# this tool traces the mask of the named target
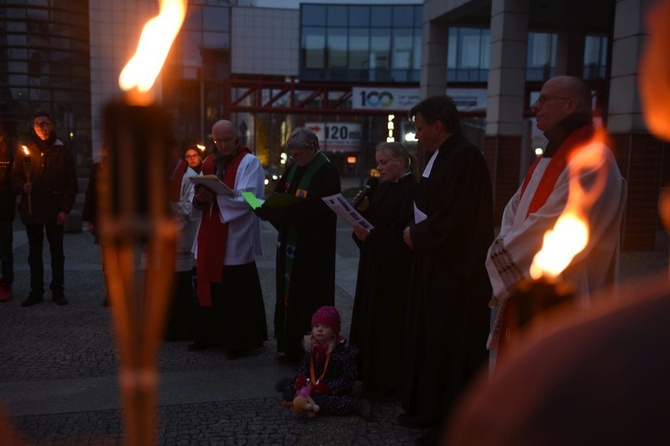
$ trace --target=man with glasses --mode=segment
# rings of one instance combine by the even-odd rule
[[[557,76],[547,81],[542,87],[539,98],[533,105],[537,128],[545,133],[548,143],[543,155],[532,165],[521,186],[505,208],[499,234],[489,249],[486,265],[494,291],[494,318],[489,344],[491,350],[504,350],[507,332],[505,306],[518,280],[530,277],[529,270],[535,254],[541,249],[544,234],[553,227],[567,202],[570,185],[569,174],[572,156],[587,145],[594,135],[592,112],[592,100],[589,88],[583,80],[569,76]],[[605,178],[604,188],[585,215],[590,231],[590,239],[585,249],[575,257],[563,274],[565,281],[572,285],[578,298],[587,301],[591,293],[614,283],[619,249],[619,232],[626,195],[625,184],[613,155],[605,146],[604,155],[595,166],[580,169],[578,175],[580,184],[588,190],[596,181],[596,177]]]
[[[42,256],[44,236],[45,232],[49,245],[51,262],[52,278],[50,285],[53,301],[59,305],[67,305],[68,301],[64,294],[64,262],[63,239],[64,227],[78,192],[78,183],[74,160],[71,154],[57,137],[53,121],[47,112],[38,112],[34,114],[30,141],[20,144],[16,154],[12,171],[12,184],[15,193],[21,195],[19,210],[21,221],[25,224],[29,246],[30,283],[31,289],[28,298],[23,301],[21,305],[27,307],[43,302],[44,286],[44,269]],[[26,153],[20,146],[25,146]]]
[[[249,350],[259,348],[267,338],[267,330],[263,297],[255,259],[255,255],[262,255],[262,247],[260,222],[251,208],[238,193],[242,191],[249,191],[261,199],[264,195],[264,171],[260,162],[241,141],[233,123],[226,120],[219,120],[212,126],[212,136],[216,149],[215,153],[207,157],[202,165],[202,175],[215,175],[229,188],[235,191],[234,195],[218,195],[204,186],[196,186],[194,192],[194,210],[192,216],[200,219],[194,247],[196,262],[196,292],[198,304],[195,313],[194,342],[189,346],[189,350],[200,350],[216,343],[226,351],[228,359],[237,359]]]

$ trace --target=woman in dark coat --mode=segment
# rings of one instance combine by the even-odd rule
[[[354,230],[354,238],[361,251],[350,336],[351,344],[359,347],[359,375],[366,391],[385,393],[397,393],[401,384],[402,352],[408,291],[412,260],[412,252],[402,240],[404,228],[413,222],[413,197],[416,187],[416,160],[406,147],[397,142],[383,142],[376,147],[376,159],[381,182],[370,199],[365,198],[358,207],[362,214],[374,227],[370,232],[358,226]]]
[[[287,151],[294,161],[283,174],[275,189],[275,193],[305,198],[301,202],[282,209],[273,209],[263,206],[256,210],[257,215],[271,222],[279,230],[276,263],[277,292],[274,322],[278,351],[285,353],[279,360],[296,363],[303,357],[302,339],[311,330],[311,317],[320,307],[334,304],[335,276],[336,216],[320,198],[341,192],[339,172],[319,149],[318,138],[315,133],[305,128],[297,128],[290,135],[286,142]]]

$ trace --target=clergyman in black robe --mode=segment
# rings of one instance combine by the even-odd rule
[[[319,151],[318,137],[310,129],[296,128],[287,139],[286,147],[294,162],[287,168],[276,186],[275,193],[303,197],[305,201],[280,209],[272,209],[262,206],[256,210],[257,215],[271,222],[278,230],[278,245],[276,259],[276,302],[274,322],[278,352],[284,353],[282,360],[297,363],[303,357],[302,339],[311,329],[311,317],[321,306],[334,306],[335,278],[336,216],[320,198],[339,193],[341,189],[339,173],[323,153]]]
[[[450,98],[444,96],[427,98],[412,109],[409,116],[414,117],[420,147],[434,152],[422,176],[415,198],[415,223],[404,230],[404,239],[415,253],[408,305],[405,350],[406,363],[401,400],[404,412],[399,421],[406,426],[433,426],[429,434],[436,438],[441,423],[468,382],[484,363],[487,357],[486,343],[490,313],[488,306],[492,293],[484,262],[488,248],[494,236],[492,191],[488,167],[480,150],[466,140],[461,131],[456,106]]]

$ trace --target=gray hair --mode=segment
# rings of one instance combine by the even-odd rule
[[[317,135],[312,131],[306,128],[300,127],[293,130],[287,139],[286,144],[286,148],[293,147],[308,149],[313,147],[315,151],[319,150],[319,141]]]

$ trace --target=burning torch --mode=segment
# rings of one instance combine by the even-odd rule
[[[31,168],[31,158],[30,153],[27,147],[23,144],[22,148],[24,152],[24,169],[26,180],[27,185],[31,186],[30,170]],[[28,202],[28,210],[29,214],[32,214],[32,201],[31,196],[32,196],[31,192],[27,192]]]

